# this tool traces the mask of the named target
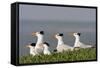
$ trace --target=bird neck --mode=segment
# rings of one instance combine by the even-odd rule
[[[31,46],[30,50],[30,54],[34,53],[33,52],[33,48]]]
[[[45,46],[44,49],[47,50],[50,48],[47,46]]]
[[[59,39],[58,40],[58,45],[60,45],[64,44],[63,39],[61,38]]]
[[[78,47],[78,43],[80,42],[80,37],[79,36],[75,36],[75,40],[74,47]]]
[[[38,36],[37,41],[37,43],[35,44],[39,44],[43,43],[43,36]]]
[[[50,48],[46,47],[46,49],[44,46],[44,50],[48,50]]]

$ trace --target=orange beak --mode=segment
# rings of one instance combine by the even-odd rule
[[[32,35],[33,37],[36,36],[36,32],[32,32]]]
[[[29,48],[29,45],[27,45],[26,48]]]
[[[72,36],[74,32],[70,32],[68,33],[71,37]]]
[[[50,37],[53,39],[57,38],[54,36],[57,34],[54,34]]]
[[[30,43],[26,46],[24,47],[29,48],[30,44]]]

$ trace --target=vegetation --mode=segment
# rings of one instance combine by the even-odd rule
[[[74,61],[87,60],[95,60],[96,58],[96,49],[94,48],[90,48],[86,49],[83,49],[71,51],[69,51],[61,53],[52,53],[52,55],[37,55],[33,57],[34,56],[30,55],[20,57],[19,62],[20,64],[24,64],[35,63],[44,63],[57,62],[66,62],[64,61],[68,62],[66,61],[70,62],[68,61]]]

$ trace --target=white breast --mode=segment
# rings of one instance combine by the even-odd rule
[[[36,47],[31,47],[30,50],[30,54],[34,56],[36,55],[35,48]]]
[[[44,54],[50,55],[51,53],[48,45],[46,44],[42,45],[44,46]]]
[[[48,50],[44,50],[44,54],[50,55],[52,53]]]
[[[43,54],[43,52],[44,48],[42,44],[40,45],[36,45],[35,50],[36,54]]]

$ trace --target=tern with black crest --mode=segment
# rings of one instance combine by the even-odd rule
[[[58,40],[57,47],[56,48],[57,52],[70,51],[68,50],[73,51],[73,47],[71,47],[71,46],[64,43],[63,38],[63,33],[58,33],[53,36]]]

